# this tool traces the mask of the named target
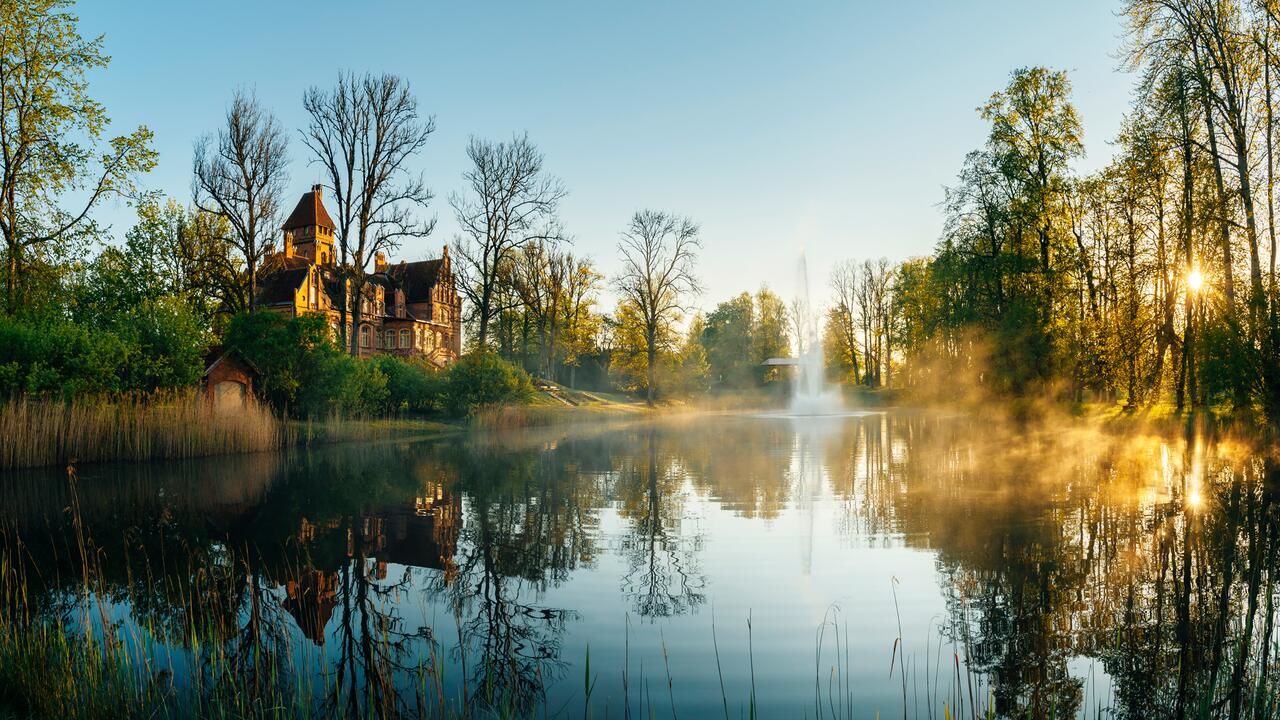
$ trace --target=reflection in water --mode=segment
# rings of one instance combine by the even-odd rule
[[[839,707],[919,716],[1062,717],[1108,713],[1119,718],[1270,716],[1276,695],[1274,633],[1280,469],[1270,456],[1235,443],[1144,436],[1121,438],[1080,430],[1009,435],[964,419],[915,414],[879,414],[830,420],[719,416],[585,433],[262,454],[204,462],[86,468],[71,479],[57,473],[8,476],[0,485],[3,567],[22,567],[28,593],[0,612],[54,618],[123,638],[164,670],[175,697],[235,695],[246,705],[291,696],[328,714],[387,717],[441,714],[465,704],[552,714],[581,712],[587,647],[601,687],[590,699],[604,710],[665,714],[650,685],[662,684],[682,714],[735,712],[756,691],[763,716],[836,714]],[[814,640],[835,602],[848,622],[831,654],[834,632]],[[720,620],[719,658],[711,642],[709,606]],[[748,658],[756,663],[755,686],[747,685]],[[883,670],[893,658],[895,677],[886,684]],[[750,612],[755,638],[741,624]]]

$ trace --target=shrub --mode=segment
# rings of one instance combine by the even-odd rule
[[[406,360],[390,355],[379,355],[368,361],[386,377],[387,395],[382,410],[387,413],[396,413],[408,411],[423,413],[442,409],[447,379],[446,375],[424,361],[416,360]]]
[[[52,318],[39,321],[0,316],[0,395],[11,397],[21,394],[58,395],[68,398],[84,392],[112,392],[126,389],[121,379],[130,350],[118,336],[108,331],[94,331],[61,318]]]
[[[527,402],[533,392],[532,383],[527,373],[491,352],[474,352],[463,356],[450,368],[445,396],[445,406],[450,413],[459,416],[466,415],[481,406],[512,402]]]

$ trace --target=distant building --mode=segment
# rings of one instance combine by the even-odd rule
[[[362,357],[378,353],[418,357],[442,367],[456,361],[461,352],[461,302],[446,245],[439,259],[391,264],[380,251],[375,258],[375,266],[364,289],[359,328],[351,328],[352,317],[347,313],[348,342],[355,342]],[[335,225],[324,206],[322,186],[317,185],[303,195],[283,226],[283,251],[267,259],[258,286],[257,306],[294,316],[312,313],[325,314],[337,337],[340,315],[336,300],[340,293]],[[353,300],[348,293],[348,310]]]

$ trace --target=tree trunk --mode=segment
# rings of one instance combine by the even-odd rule
[[[8,249],[7,264],[6,287],[6,307],[9,315],[15,314],[17,310],[17,300],[16,293],[18,266],[18,249],[16,243],[10,243]]]
[[[353,300],[351,315],[351,333],[349,352],[353,357],[358,357],[360,353],[360,325],[363,313],[362,311],[363,289],[364,282],[358,271],[354,274],[352,290]]]
[[[648,407],[654,407],[655,403],[656,368],[656,320],[652,320],[647,324],[646,332],[647,378],[646,398]]]

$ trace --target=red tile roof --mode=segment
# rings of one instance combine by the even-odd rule
[[[282,226],[282,230],[288,230],[318,225],[334,230],[336,226],[324,207],[321,188],[317,185],[309,192],[303,194],[295,208]]]

